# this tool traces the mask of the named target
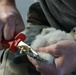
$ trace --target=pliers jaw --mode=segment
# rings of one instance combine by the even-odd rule
[[[47,62],[47,61],[40,57],[38,53],[36,51],[35,53],[35,49],[34,51],[30,46],[25,43],[21,41],[18,45],[18,47],[20,51],[21,55],[22,54],[26,53],[24,54],[28,55],[33,58],[40,62]]]
[[[28,55],[33,58],[41,62],[47,62],[47,61],[40,57],[38,53],[33,50],[30,46],[23,42],[26,38],[25,34],[21,33],[19,34],[14,36],[14,40],[10,41],[4,40],[1,41],[1,43],[7,45],[10,49],[12,52],[17,52],[18,49],[20,53],[20,54],[24,54]],[[15,32],[15,34],[16,34],[16,33]]]

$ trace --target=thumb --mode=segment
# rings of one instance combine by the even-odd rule
[[[57,48],[56,49],[56,44],[52,45],[44,47],[39,47],[37,48],[37,52],[45,52],[50,54],[54,56],[54,57],[58,57]]]

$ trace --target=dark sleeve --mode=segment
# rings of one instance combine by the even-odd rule
[[[49,23],[46,18],[40,5],[39,2],[35,2],[37,3],[32,4],[29,8],[27,16],[27,23],[29,23],[29,22],[35,25],[45,25],[50,26]]]
[[[64,3],[65,4],[72,10],[75,12],[76,12],[76,0],[62,0]]]

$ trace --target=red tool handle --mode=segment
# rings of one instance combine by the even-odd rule
[[[18,36],[15,32],[14,37],[15,38],[11,41],[6,40],[2,40],[1,42],[4,46],[9,47],[12,52],[16,52],[17,50],[17,46],[20,41],[24,41],[26,38],[26,37],[23,33],[19,33]]]

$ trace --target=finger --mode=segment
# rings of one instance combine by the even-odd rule
[[[40,71],[44,68],[41,66],[44,66],[40,64],[34,60],[34,59],[27,55],[28,58],[31,63],[35,66],[37,71],[42,72]]]
[[[54,56],[54,57],[58,57],[59,54],[57,48],[56,44],[55,44],[48,46],[44,47],[40,47],[36,50],[39,52],[39,51],[48,53]]]
[[[45,75],[50,74],[51,75],[56,75],[56,73],[54,72],[56,72],[56,68],[55,63],[51,64],[41,63],[37,62],[32,58],[29,56],[27,56],[30,61],[36,68],[36,70]],[[55,74],[54,74],[54,73],[55,73]]]
[[[24,30],[25,28],[24,22],[23,21],[20,15],[19,15],[17,20],[16,21],[16,32],[18,33]]]
[[[31,63],[36,67],[38,64],[36,60],[32,58],[28,55],[27,56],[28,58]]]
[[[8,40],[12,39],[15,31],[15,17],[13,16],[11,16],[7,18],[6,23],[4,29],[4,39]]]
[[[1,43],[2,37],[2,32],[3,26],[4,25],[0,24],[0,41]],[[2,44],[0,43],[0,50],[4,49],[3,48]]]
[[[56,67],[54,63],[51,64],[41,63],[38,66],[36,66],[36,70],[45,75],[49,74],[49,75],[56,75],[57,73],[54,72],[58,72],[56,71]],[[55,74],[54,74],[55,73]]]

